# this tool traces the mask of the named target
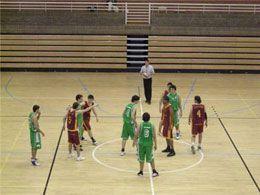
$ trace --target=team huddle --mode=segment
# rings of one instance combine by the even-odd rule
[[[157,142],[156,129],[154,125],[150,120],[150,114],[146,112],[142,114],[142,121],[139,125],[137,122],[137,105],[140,101],[140,97],[136,95],[133,95],[130,103],[126,105],[122,115],[123,119],[123,126],[121,135],[122,141],[122,145],[120,155],[122,156],[126,155],[125,149],[126,143],[129,138],[133,140],[133,147],[137,147],[138,160],[140,164],[140,170],[137,174],[138,176],[142,176],[145,161],[151,164],[152,170],[152,176],[155,177],[159,175],[155,168],[153,151],[157,149]],[[63,125],[62,130],[67,129],[68,135],[68,144],[69,158],[72,158],[74,154],[73,149],[77,152],[76,160],[79,161],[85,160],[81,153],[82,149],[83,150],[81,142],[86,140],[84,136],[84,130],[88,133],[93,145],[97,145],[97,141],[94,139],[90,123],[91,115],[91,111],[95,116],[98,123],[98,117],[95,109],[98,105],[95,103],[93,95],[89,95],[85,102],[82,95],[78,94],[74,103],[66,108],[66,113],[63,119]],[[166,157],[173,157],[176,153],[174,149],[173,133],[173,129],[175,126],[175,138],[178,140],[181,136],[179,124],[179,118],[182,117],[182,110],[181,99],[177,92],[176,86],[171,83],[167,83],[167,88],[162,95],[159,102],[159,111],[161,114],[161,119],[159,123],[158,134],[166,139],[166,148],[161,152],[168,153]],[[205,107],[202,103],[200,96],[194,96],[194,103],[191,108],[188,121],[188,124],[191,124],[191,151],[194,155],[196,153],[195,140],[198,134],[198,145],[197,149],[201,151],[202,135],[204,126],[207,126],[207,116]],[[37,150],[41,148],[41,135],[44,136],[44,132],[40,129],[39,122],[41,113],[40,110],[40,106],[34,104],[33,109],[29,116],[29,125],[32,154],[31,161],[32,165],[36,166],[40,165],[36,157]]]

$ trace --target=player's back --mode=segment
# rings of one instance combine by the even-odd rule
[[[131,104],[126,105],[123,116],[123,119],[125,123],[131,123],[132,121],[132,111],[134,107],[134,104],[130,103]]]
[[[140,125],[139,139],[138,143],[144,146],[152,146],[153,144],[153,132],[154,126],[149,122],[142,122]]]
[[[205,106],[202,104],[193,104],[192,107],[192,123],[195,125],[203,125],[203,124],[205,120]]]
[[[74,111],[69,110],[67,114],[67,126],[68,130],[77,130],[77,125],[78,127],[77,122],[77,117],[75,109]]]

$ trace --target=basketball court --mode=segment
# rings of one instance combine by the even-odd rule
[[[122,113],[125,105],[129,102],[132,95],[140,93],[143,99],[143,91],[142,78],[136,73],[77,73],[1,72],[1,194],[42,194],[45,188],[47,194],[160,194],[259,194],[257,185],[260,181],[260,141],[260,88],[259,75],[247,74],[177,74],[157,73],[153,79],[153,96],[151,105],[147,105],[142,100],[138,108],[138,122],[142,112],[149,112],[152,118],[151,122],[158,128],[160,117],[158,106],[159,99],[168,82],[173,82],[177,87],[177,92],[182,96],[183,115],[180,128],[182,133],[181,139],[174,142],[176,155],[169,159],[161,150],[165,148],[165,140],[158,135],[158,149],[155,153],[155,163],[160,176],[152,179],[147,163],[145,167],[145,173],[143,177],[136,176],[139,168],[135,148],[132,147],[132,141],[127,142],[126,156],[120,157],[121,143],[120,139],[122,126]],[[89,94],[93,94],[98,104],[97,112],[100,119],[98,123],[92,117],[93,132],[98,142],[98,146],[93,146],[88,136],[88,141],[83,142],[83,155],[87,158],[80,162],[68,158],[67,143],[67,131],[61,134],[62,118],[65,114],[65,108],[73,103],[75,96],[79,93],[83,94],[84,98]],[[190,150],[190,126],[188,126],[188,114],[195,95],[200,95],[206,107],[209,119],[208,126],[204,132],[203,143],[203,150],[193,155]],[[42,116],[40,120],[40,126],[46,135],[42,140],[43,148],[37,153],[41,166],[33,167],[30,162],[30,146],[28,126],[28,115],[31,111],[32,105],[37,103],[41,106]],[[53,162],[56,148],[57,150],[56,158]],[[60,145],[57,143],[61,135]],[[49,183],[45,183],[49,177]]]

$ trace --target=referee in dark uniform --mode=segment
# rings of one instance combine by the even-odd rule
[[[143,79],[144,89],[146,101],[145,102],[149,104],[151,104],[152,92],[152,76],[153,76],[155,72],[154,73],[154,69],[152,65],[150,65],[148,60],[145,60],[145,64],[146,65],[142,66],[140,73],[142,75]]]

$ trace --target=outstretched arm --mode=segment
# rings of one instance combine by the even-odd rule
[[[97,105],[99,104],[93,104],[93,105],[83,110],[77,110],[77,113],[84,113],[89,111],[95,107],[99,106]]]

